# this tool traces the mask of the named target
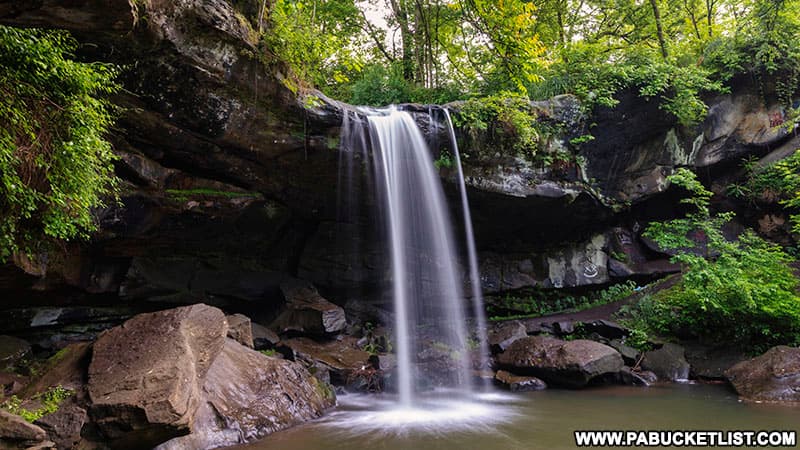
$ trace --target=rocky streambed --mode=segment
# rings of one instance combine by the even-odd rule
[[[227,315],[217,308],[201,304],[139,314],[87,341],[70,343],[43,362],[35,362],[28,341],[5,336],[0,339],[4,369],[0,374],[6,400],[0,416],[0,442],[4,448],[131,448],[188,449],[214,448],[250,442],[335,411],[337,392],[350,419],[361,410],[384,405],[393,388],[394,361],[389,330],[349,318],[343,309],[327,301],[309,284],[295,281],[284,286],[290,305],[268,327],[253,322],[242,314]],[[511,391],[506,397],[488,398],[482,408],[513,407],[524,391],[549,390],[571,392],[582,388],[590,400],[597,386],[636,386],[640,389],[663,389],[666,383],[694,380],[713,383],[734,397],[733,387],[745,401],[800,405],[800,348],[777,347],[754,359],[693,345],[662,343],[643,353],[626,344],[627,330],[607,318],[590,319],[608,308],[598,308],[595,315],[591,311],[493,323],[489,331],[494,367],[480,367],[475,354],[475,379],[492,377],[496,392]],[[453,350],[431,341],[421,348],[418,369],[427,374],[432,394],[437,390],[437,377],[453,366]],[[360,394],[361,407],[352,408],[352,393]],[[53,392],[65,393],[53,401]],[[336,413],[323,423],[335,421]]]

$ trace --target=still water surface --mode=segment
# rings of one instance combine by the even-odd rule
[[[263,440],[240,448],[250,450],[292,449],[297,450],[339,449],[343,450],[366,449],[409,450],[448,449],[469,450],[530,449],[556,449],[575,448],[572,430],[670,430],[674,429],[717,430],[794,430],[800,432],[800,407],[742,403],[728,387],[711,385],[672,385],[661,387],[608,387],[574,391],[556,389],[522,394],[504,394],[488,395],[474,402],[449,400],[447,395],[429,398],[428,410],[398,410],[390,408],[390,400],[378,396],[346,395],[339,396],[339,407],[319,420],[272,435]]]

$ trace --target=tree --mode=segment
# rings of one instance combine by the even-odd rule
[[[660,10],[657,3],[657,0],[650,0],[650,4],[652,9],[655,23],[657,31],[658,40],[662,56],[665,60],[669,57],[668,53],[667,46],[662,23]]]

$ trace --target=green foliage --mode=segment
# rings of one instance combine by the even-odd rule
[[[446,151],[442,151],[438,159],[434,161],[434,165],[437,169],[446,168],[452,168],[454,164],[454,161],[450,153]]]
[[[262,36],[262,46],[280,61],[288,65],[297,81],[287,81],[295,88],[305,83],[311,83],[331,95],[341,98],[342,92],[338,87],[350,81],[352,74],[360,71],[364,64],[363,55],[358,51],[360,24],[356,19],[361,15],[353,0],[322,1],[310,0],[276,0],[270,3],[269,16],[269,26]]]
[[[62,402],[70,397],[74,394],[72,391],[61,386],[51,388],[31,398],[31,402],[41,404],[37,409],[30,410],[23,406],[23,401],[16,396],[12,396],[0,405],[0,408],[17,415],[29,422],[33,422],[48,414],[56,412]]]
[[[559,292],[545,291],[535,292],[528,296],[513,296],[508,294],[498,301],[491,303],[488,307],[488,312],[492,315],[491,320],[505,320],[511,318],[517,318],[534,317],[566,311],[579,311],[619,301],[633,294],[637,288],[636,282],[631,281],[612,285],[602,290],[581,296],[564,295]],[[508,312],[516,312],[521,314],[508,314]]]
[[[33,254],[52,241],[86,237],[96,227],[91,210],[104,206],[104,200],[114,193],[116,182],[113,173],[111,146],[103,136],[113,123],[110,105],[100,97],[118,90],[113,81],[116,71],[107,65],[78,63],[71,56],[77,45],[66,32],[24,30],[0,26],[0,123],[0,262],[18,251]]]
[[[756,203],[760,202],[773,203],[777,202],[786,208],[791,214],[791,219],[793,226],[792,232],[800,233],[800,153],[796,149],[793,154],[784,159],[763,167],[758,165],[757,160],[752,159],[744,161],[744,167],[746,174],[746,181],[742,184],[730,185],[728,190],[731,195]]]
[[[546,125],[536,120],[532,110],[530,101],[527,97],[511,92],[502,92],[496,95],[480,98],[471,99],[463,103],[453,114],[454,125],[465,130],[472,139],[477,140],[485,133],[492,144],[510,154],[526,155],[533,158],[540,152],[544,139],[555,130],[548,129]]]
[[[204,197],[208,197],[212,198],[216,197],[223,198],[256,198],[261,196],[261,194],[249,192],[225,191],[203,188],[197,188],[195,189],[186,189],[182,190],[176,189],[167,189],[165,192],[172,198],[179,201],[185,201],[191,198]]]
[[[710,214],[708,204],[711,194],[688,170],[682,169],[670,178],[671,182],[685,188],[691,195],[683,201],[695,209],[684,218],[653,224],[644,233],[663,248],[678,251],[673,259],[684,267],[683,278],[677,285],[652,296],[639,303],[637,312],[633,313],[634,321],[654,334],[667,335],[683,335],[712,341],[736,344],[757,351],[776,344],[797,343],[800,336],[800,299],[796,293],[798,282],[788,265],[791,259],[782,249],[747,231],[734,242],[726,240],[721,230],[722,225],[732,218],[732,213]],[[706,243],[702,253],[687,235],[700,231],[705,237]]]
[[[403,77],[401,67],[395,65],[387,68],[381,65],[374,64],[365,68],[359,79],[350,86],[350,96],[348,100],[354,104],[376,106],[401,103],[410,101],[412,97],[412,87]]]
[[[743,72],[760,81],[766,95],[777,95],[784,104],[790,104],[800,85],[800,19],[796,13],[800,0],[654,0],[649,2],[593,0],[505,0],[501,2],[485,0],[394,0],[388,3],[383,21],[375,21],[366,12],[372,5],[352,0],[276,0],[270,10],[270,26],[264,37],[264,46],[292,68],[297,77],[286,81],[296,91],[306,82],[341,100],[368,105],[411,102],[438,103],[486,97],[478,102],[489,104],[509,93],[538,100],[570,92],[581,99],[588,113],[598,106],[615,107],[620,90],[633,90],[643,97],[656,99],[663,110],[675,116],[682,125],[694,125],[706,116],[705,94],[725,92],[732,77]],[[521,148],[531,144],[526,128],[518,128]]]
[[[543,99],[559,94],[570,93],[581,99],[587,112],[598,106],[614,107],[617,103],[616,94],[626,88],[636,89],[643,98],[657,97],[663,110],[674,115],[682,124],[689,125],[701,121],[705,116],[707,108],[701,97],[704,92],[725,92],[725,86],[712,78],[713,72],[708,68],[691,64],[683,64],[675,60],[661,60],[646,52],[630,51],[621,54],[611,63],[606,49],[600,46],[579,43],[561,50],[558,57],[543,75],[544,80],[531,86],[529,90],[534,98]]]
[[[279,353],[274,349],[266,349],[262,350],[259,350],[259,352],[269,357],[274,357],[278,355]]]

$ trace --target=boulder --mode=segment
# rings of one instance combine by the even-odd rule
[[[741,397],[747,400],[758,401],[800,402],[800,347],[777,346],[772,348],[762,355],[746,361],[742,361],[725,372],[726,376]]]
[[[0,371],[0,397],[14,395],[21,391],[28,382],[29,381],[28,377],[16,373]]]
[[[250,319],[248,317],[241,314],[227,315],[228,327],[227,336],[232,339],[249,348],[254,348],[254,340],[252,327]]]
[[[576,388],[583,387],[595,378],[606,374],[618,372],[624,366],[622,358],[613,348],[597,342],[586,340],[565,341],[545,336],[533,336],[519,339],[510,345],[508,349],[497,358],[498,365],[515,374],[536,376],[550,384]]]
[[[535,391],[542,390],[547,388],[547,384],[540,379],[532,376],[518,376],[506,371],[500,370],[495,375],[495,380],[508,389],[513,392]]]
[[[251,322],[251,328],[253,339],[254,348],[258,350],[269,349],[273,349],[280,342],[280,338],[275,332],[264,326],[254,322]]]
[[[43,442],[47,436],[44,430],[38,426],[25,421],[23,418],[0,409],[0,448],[25,448]]]
[[[751,358],[740,348],[724,346],[720,347],[708,347],[704,345],[688,343],[685,346],[685,356],[691,367],[691,376],[695,378],[709,380],[726,380],[725,372],[736,364]]]
[[[34,423],[40,427],[46,432],[49,439],[54,442],[59,449],[72,449],[81,441],[81,431],[87,420],[87,413],[85,409],[72,402],[68,402],[61,405],[57,411],[44,416]]]
[[[85,386],[87,370],[91,354],[91,344],[87,342],[80,342],[69,345],[50,357],[40,371],[40,375],[32,380],[22,391],[22,397],[29,397],[58,386],[75,391],[81,390]]]
[[[649,386],[657,382],[657,377],[652,371],[645,371],[633,370],[629,367],[623,367],[616,376],[616,381],[622,384],[637,386]]]
[[[222,351],[212,364],[208,372],[200,395],[202,399],[192,425],[193,432],[189,435],[175,438],[158,446],[157,450],[182,450],[207,449],[238,444],[261,438],[271,433],[320,416],[328,408],[335,404],[335,395],[331,387],[320,382],[298,363],[269,357],[241,345],[231,339],[227,339]]]
[[[678,345],[670,343],[666,343],[659,349],[646,352],[642,358],[641,367],[646,370],[652,371],[657,375],[659,379],[671,381],[686,380],[689,378],[690,370],[690,366],[685,357],[685,352],[684,348]]]
[[[225,317],[221,310],[202,304],[135,316],[125,323],[102,334],[96,342],[88,373],[88,393],[92,404],[89,413],[102,438],[109,441],[114,448],[152,447],[171,438],[188,433],[200,401],[199,392],[209,368],[224,346],[227,329]]]
[[[489,333],[488,342],[493,353],[499,353],[504,351],[516,340],[527,336],[527,331],[525,325],[521,322],[517,320],[504,322],[494,327],[494,329]]]
[[[608,345],[618,351],[623,358],[624,362],[628,365],[632,366],[636,365],[639,361],[641,354],[638,350],[625,344],[623,340],[617,339],[612,339]]]
[[[304,362],[312,371],[316,375],[324,381],[326,372],[330,374],[330,382],[337,385],[360,385],[357,379],[366,367],[374,367],[370,361],[370,354],[358,347],[356,338],[350,337],[344,337],[340,340],[335,340],[324,342],[317,342],[308,338],[295,338],[284,341],[281,343],[291,349],[295,360]]]
[[[561,320],[563,321],[553,322],[552,327],[555,333],[560,336],[566,336],[571,334],[575,332],[575,323],[570,320]]]
[[[619,339],[628,335],[627,329],[613,321],[600,319],[587,322],[582,322],[583,330],[587,333],[596,333],[601,336],[608,339]]]
[[[4,367],[12,366],[31,352],[31,346],[27,341],[12,336],[0,335],[0,366],[0,370]]]
[[[280,332],[293,331],[319,335],[335,333],[345,329],[347,324],[344,309],[323,298],[311,284],[300,280],[292,280],[281,284],[281,289],[286,300],[286,308],[272,324],[271,328]]]

